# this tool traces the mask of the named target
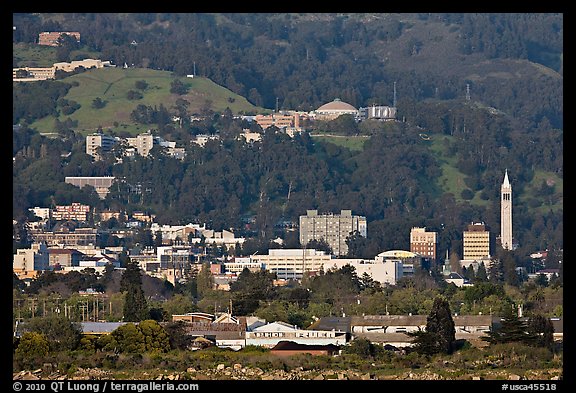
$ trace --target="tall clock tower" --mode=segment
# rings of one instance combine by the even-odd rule
[[[508,178],[508,174],[506,169],[504,180],[501,186],[501,234],[500,238],[502,247],[508,250],[512,250],[512,189]]]

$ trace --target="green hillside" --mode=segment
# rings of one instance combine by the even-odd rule
[[[178,77],[188,88],[188,93],[182,96],[170,93],[171,84],[175,77],[171,72],[154,70],[142,68],[122,68],[116,67],[91,70],[61,80],[67,83],[78,82],[77,86],[72,87],[64,98],[78,103],[82,107],[68,116],[60,114],[58,120],[63,121],[69,117],[73,120],[79,121],[75,131],[85,134],[95,131],[99,126],[104,128],[119,127],[128,132],[137,133],[148,130],[149,126],[135,123],[130,119],[131,112],[139,105],[155,106],[164,105],[170,112],[178,97],[187,100],[190,104],[188,109],[189,113],[200,113],[202,109],[209,108],[217,112],[221,112],[228,108],[235,114],[242,113],[259,113],[268,111],[263,108],[256,107],[240,96],[206,78],[198,77],[192,78]],[[50,133],[54,132],[55,117],[49,116],[32,123],[32,127],[43,133]],[[144,95],[141,99],[131,100],[127,98],[127,93],[132,90],[139,91]],[[92,108],[92,101],[98,97],[106,103],[106,107],[99,109]],[[135,86],[135,81],[145,81],[148,85],[144,91],[138,90]]]

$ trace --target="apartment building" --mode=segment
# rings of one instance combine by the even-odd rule
[[[320,241],[322,239],[328,243],[332,249],[332,254],[338,256],[348,254],[348,246],[345,241],[350,235],[357,231],[363,237],[367,237],[367,222],[365,216],[352,215],[351,210],[341,210],[341,214],[318,214],[318,210],[308,210],[306,216],[299,216],[300,233],[299,236],[301,245],[305,245],[312,240]]]

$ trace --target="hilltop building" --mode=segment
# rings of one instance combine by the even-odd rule
[[[361,120],[377,120],[388,121],[396,119],[397,110],[395,107],[376,105],[371,105],[373,106],[359,108],[359,116]]]
[[[65,182],[73,185],[77,187],[81,188],[87,185],[94,187],[97,193],[101,199],[105,199],[108,193],[109,193],[109,189],[113,183],[116,177],[69,177],[65,177]]]
[[[325,104],[321,106],[313,112],[314,116],[316,120],[333,120],[342,115],[347,114],[352,114],[356,119],[359,115],[359,111],[352,105],[340,100],[341,99],[337,98],[331,102]]]
[[[80,38],[81,36],[80,32],[73,32],[62,31],[58,32],[43,32],[39,33],[38,38],[38,45],[53,46],[60,46],[58,41],[62,35],[66,35],[75,38],[77,42],[80,42]]]

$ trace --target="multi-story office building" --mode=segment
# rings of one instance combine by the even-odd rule
[[[348,254],[348,246],[346,243],[346,239],[357,231],[363,237],[367,237],[367,226],[366,217],[353,215],[351,210],[341,210],[341,214],[337,215],[331,213],[319,215],[317,210],[308,210],[306,216],[300,216],[299,220],[300,228],[300,243],[304,246],[312,240],[320,241],[322,239],[328,243],[332,249],[332,254],[338,256]]]
[[[490,232],[486,228],[484,223],[473,223],[468,226],[468,230],[463,232],[463,260],[481,260],[490,259]]]
[[[438,246],[437,232],[428,232],[425,227],[412,227],[410,234],[410,251],[425,257],[430,258],[435,261],[436,260],[437,244]]]

